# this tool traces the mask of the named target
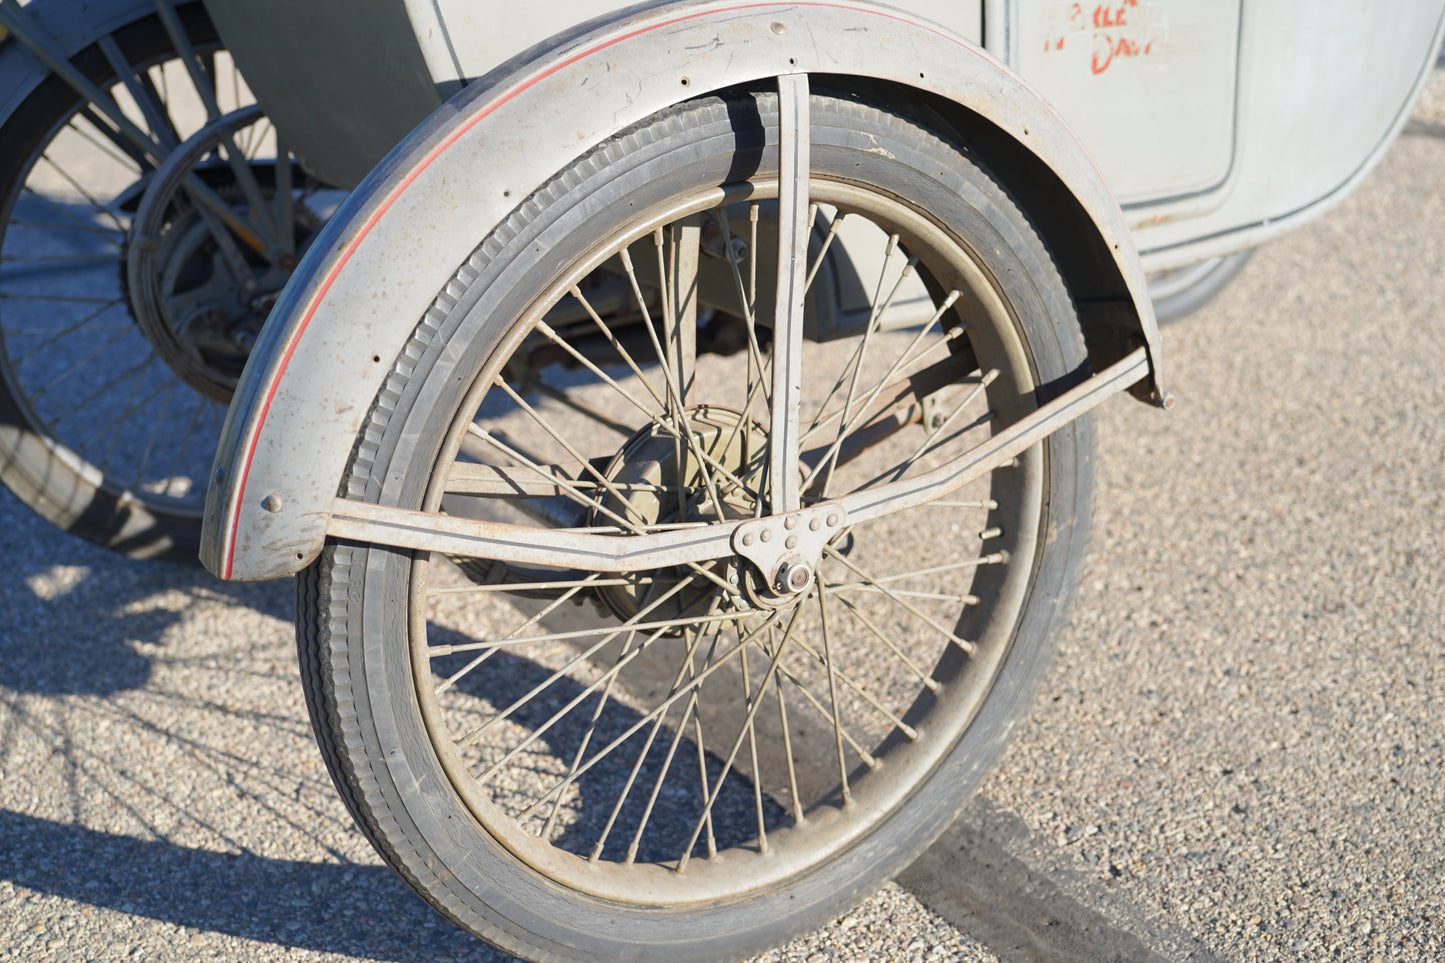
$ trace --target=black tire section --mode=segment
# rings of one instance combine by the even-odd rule
[[[411,655],[409,600],[422,555],[378,546],[333,542],[297,581],[297,639],[311,719],[334,782],[363,832],[397,873],[437,910],[483,939],[527,959],[729,960],[750,955],[821,924],[851,906],[908,864],[947,826],[1002,749],[1048,663],[1078,581],[1093,506],[1094,428],[1087,417],[1058,430],[1042,444],[1037,547],[1015,623],[1005,630],[997,666],[959,735],[888,813],[814,861],[734,896],[674,905],[604,898],[555,879],[488,829],[456,788],[423,717]],[[508,337],[510,326],[557,273],[636,212],[694,185],[767,175],[763,131],[777,126],[775,97],[745,92],[680,104],[619,135],[570,165],[479,244],[420,324],[378,395],[352,456],[344,489],[350,498],[411,508],[422,506],[447,438],[477,373]],[[872,185],[935,217],[977,252],[1008,304],[1040,399],[1086,376],[1086,354],[1071,301],[1043,243],[997,183],[958,148],[900,112],[846,94],[813,94],[813,173]]]
[[[1157,320],[1161,323],[1170,323],[1181,319],[1199,310],[1220,293],[1240,272],[1253,254],[1252,248],[1172,271],[1160,272],[1149,276],[1149,286]]]
[[[67,449],[32,405],[30,396],[0,338],[0,481],[29,507],[60,528],[96,544],[135,558],[194,561],[199,543],[201,502],[198,498],[181,510],[167,512],[128,493],[124,484],[98,471]],[[0,123],[0,244],[13,216],[17,200],[37,159],[81,100],[58,76],[50,75]],[[130,63],[152,63],[175,55],[158,18],[149,16],[115,30],[111,35]],[[201,3],[177,5],[182,25],[197,48],[214,49],[219,41]],[[104,86],[113,82],[113,72],[98,44],[77,52],[70,61],[91,81]],[[29,56],[14,41],[0,56]],[[118,258],[117,276],[125,261]]]

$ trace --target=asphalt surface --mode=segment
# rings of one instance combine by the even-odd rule
[[[1009,751],[957,826],[899,881],[842,919],[765,960],[1437,960],[1445,957],[1445,505],[1445,73],[1438,72],[1413,122],[1363,188],[1323,220],[1266,246],[1213,305],[1165,332],[1166,377],[1179,405],[1167,415],[1121,399],[1101,411],[1100,489],[1092,554],[1059,661]],[[56,532],[0,492],[0,960],[497,960],[438,918],[378,864],[333,792],[308,729],[290,635],[290,584],[223,585],[190,566],[127,562]]]

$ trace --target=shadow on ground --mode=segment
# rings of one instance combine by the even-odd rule
[[[449,956],[469,960],[507,960],[442,920],[384,867],[300,862],[261,858],[250,854],[225,854],[121,836],[0,810],[0,839],[4,840],[0,877],[28,890],[213,933],[229,934],[285,947],[342,954],[368,960],[407,961]]]

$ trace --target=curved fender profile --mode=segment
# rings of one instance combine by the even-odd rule
[[[67,59],[115,31],[155,13],[154,0],[34,0],[24,7],[22,16],[45,35]],[[18,38],[9,35],[0,24],[0,120],[4,119],[50,74],[50,70],[24,46]]]
[[[585,25],[523,55],[461,91],[390,153],[328,224],[286,288],[242,377],[223,431],[208,499],[201,557],[208,570],[226,579],[255,580],[294,574],[319,553],[354,439],[398,353],[455,268],[461,252],[469,252],[525,198],[574,158],[608,137],[674,103],[734,85],[802,71],[875,86],[992,145],[991,165],[1027,206],[1046,211],[1040,226],[1078,303],[1096,370],[1142,345],[1148,352],[1151,372],[1135,389],[1159,403],[1157,331],[1145,278],[1119,208],[1083,148],[1040,97],[980,49],[941,28],[898,11],[855,0],[778,3],[708,0],[647,6],[620,18]]]

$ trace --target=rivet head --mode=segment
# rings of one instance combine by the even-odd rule
[[[278,513],[282,510],[283,504],[282,499],[273,492],[264,497],[261,502],[261,507],[266,511],[273,514]]]
[[[822,521],[816,517],[811,520],[809,526],[810,530],[816,532],[820,530],[822,526]]]
[[[789,516],[784,519],[784,528],[790,531],[796,528],[799,520],[794,516]]]
[[[786,539],[785,545],[787,549],[795,549],[798,544],[798,535],[791,535]]]
[[[216,483],[220,483],[224,481],[225,477],[225,468],[222,466],[218,466],[214,469],[213,478]]]
[[[773,537],[773,532],[769,529],[765,529],[761,532],[760,537],[763,542],[771,541]]]
[[[774,34],[781,36],[787,33],[787,29],[786,25],[780,22],[773,22],[770,26],[770,28]]]
[[[837,527],[840,522],[840,516],[836,513],[828,515],[827,524],[831,527]]]
[[[740,542],[745,546],[752,546],[756,540],[755,535],[750,532],[743,534]]]

